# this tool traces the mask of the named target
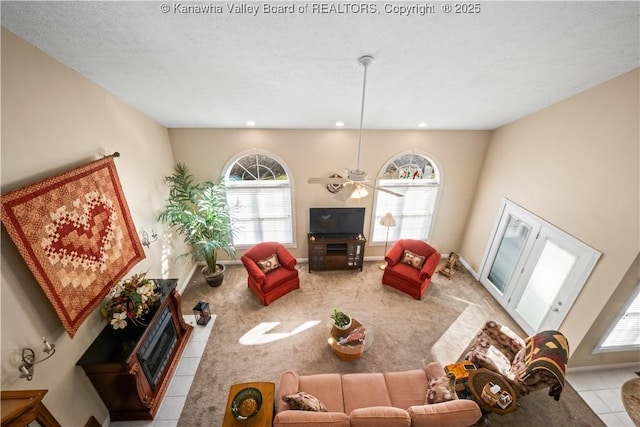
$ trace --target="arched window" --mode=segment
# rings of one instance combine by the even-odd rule
[[[224,179],[227,190],[227,200],[232,208],[233,222],[238,231],[233,244],[237,247],[248,247],[263,241],[276,241],[289,246],[294,244],[292,204],[292,188],[290,178],[286,165],[274,156],[268,153],[253,151],[240,153],[229,161],[224,169]]]
[[[385,242],[388,228],[389,241],[395,241],[402,238],[409,238],[427,240],[430,236],[432,221],[436,205],[441,177],[435,162],[424,155],[411,152],[398,155],[384,165],[379,176],[384,177],[377,180],[377,185],[405,195],[401,198],[379,190],[375,192],[371,242],[376,243]],[[391,213],[396,223],[395,227],[387,227],[380,224],[380,220],[387,212]]]

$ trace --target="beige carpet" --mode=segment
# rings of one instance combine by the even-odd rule
[[[183,312],[189,313],[198,300],[208,301],[217,318],[179,421],[180,427],[221,426],[230,385],[236,383],[260,381],[278,382],[279,374],[286,369],[295,369],[301,373],[398,371],[419,368],[432,361],[438,361],[444,365],[456,361],[480,327],[491,318],[509,326],[522,336],[526,335],[483,287],[465,270],[451,280],[436,274],[423,299],[418,301],[405,294],[381,284],[382,273],[373,262],[366,262],[363,271],[307,272],[307,264],[299,265],[301,288],[264,307],[246,285],[246,272],[241,265],[227,266],[223,286],[211,289],[197,274],[183,293]],[[522,407],[513,413],[502,416],[491,414],[489,418],[493,426],[597,426],[604,425],[572,388],[567,385],[560,401],[556,402],[542,390],[521,399]],[[374,342],[361,359],[350,362],[340,361],[330,350],[327,340],[331,324],[330,313],[334,306],[349,313],[374,333]],[[263,322],[273,322],[276,326],[268,330],[267,341],[271,338],[283,338],[262,344],[244,345],[239,342],[240,338]],[[259,335],[253,341],[266,338]],[[292,334],[297,327],[301,332]]]

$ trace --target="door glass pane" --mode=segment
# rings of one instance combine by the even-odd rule
[[[545,316],[555,303],[555,299],[570,273],[577,259],[575,255],[563,249],[553,242],[547,240],[522,296],[517,306],[516,310],[534,330],[538,330]]]
[[[510,278],[516,264],[523,249],[525,243],[530,233],[531,227],[513,216],[509,216],[507,224],[494,260],[488,276],[489,281],[502,293],[505,289],[506,284]]]

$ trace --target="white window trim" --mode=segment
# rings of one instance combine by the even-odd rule
[[[619,322],[625,315],[635,300],[640,297],[640,280],[636,285],[634,290],[617,315],[611,323],[593,351],[593,353],[615,352],[632,351],[636,351],[640,349],[640,345],[628,345],[603,347],[603,345],[610,335],[616,328]],[[640,325],[640,317],[639,319],[639,327]],[[640,334],[640,326],[638,332]]]

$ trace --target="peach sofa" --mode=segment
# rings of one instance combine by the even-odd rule
[[[480,408],[473,400],[461,399],[432,404],[425,404],[427,385],[431,378],[444,376],[445,372],[440,364],[433,362],[424,368],[400,372],[339,374],[335,373],[302,376],[291,370],[282,372],[276,396],[276,414],[273,427],[309,427],[313,426],[336,427],[410,427],[433,426],[464,427],[474,425],[482,416]],[[317,397],[326,405],[328,412],[313,412],[290,409],[282,397],[302,391]]]

